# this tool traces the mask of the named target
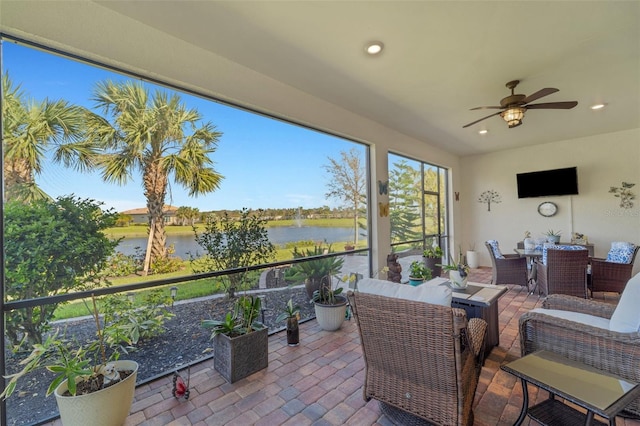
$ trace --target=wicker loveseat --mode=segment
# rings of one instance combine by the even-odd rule
[[[364,292],[367,280],[363,280],[358,285],[359,290],[348,294],[359,329],[366,369],[363,393],[365,400],[376,399],[381,403],[381,409],[391,420],[404,424],[419,424],[427,422],[443,425],[473,425],[472,406],[483,359],[481,350],[486,332],[486,322],[476,318],[468,320],[464,310],[412,300],[401,299]],[[381,281],[405,290],[411,291],[410,286]]]
[[[640,322],[640,314],[637,309],[637,301],[640,297],[640,273],[628,282],[617,306],[613,304],[599,301],[582,299],[574,296],[555,294],[548,296],[544,302],[542,309],[535,309],[522,315],[519,321],[521,351],[523,356],[541,349],[547,350],[636,382],[640,382]],[[640,415],[640,398],[629,405],[626,410],[636,415]]]

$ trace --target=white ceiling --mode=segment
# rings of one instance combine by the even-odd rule
[[[640,127],[640,1],[192,1],[22,1],[0,0],[0,22],[3,32],[73,52],[91,52],[125,69],[141,56],[151,58],[168,54],[167,45],[156,42],[149,31],[172,38],[179,50],[207,52],[198,58],[198,70],[184,70],[184,63],[162,64],[174,68],[175,74],[159,72],[156,77],[173,74],[172,81],[208,93],[211,75],[224,64],[239,65],[246,71],[225,82],[230,93],[241,87],[260,87],[265,77],[415,138],[462,156],[601,134]],[[561,90],[536,102],[579,101],[573,110],[529,110],[520,127],[510,129],[498,115],[468,128],[461,127],[494,111],[470,111],[471,107],[496,104],[509,93],[504,83],[516,79],[522,80],[515,93],[530,94],[548,86]],[[367,57],[363,47],[369,40],[381,40],[386,48],[379,57]],[[281,103],[300,102],[270,86],[268,98],[282,96]],[[608,108],[594,113],[588,106],[602,101]],[[136,59],[127,59],[139,46]],[[478,135],[480,129],[490,130],[486,136]]]

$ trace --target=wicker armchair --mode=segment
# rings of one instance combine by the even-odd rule
[[[556,317],[539,312],[527,312],[520,317],[519,324],[521,352],[523,356],[536,351],[545,349],[605,371],[615,374],[635,382],[640,382],[640,332],[621,333]],[[543,303],[543,308],[577,312],[594,316],[610,319],[616,307],[612,304],[593,300],[588,300],[566,295],[550,295]],[[625,410],[640,416],[640,398],[629,405]]]
[[[558,294],[566,294],[584,298],[588,298],[587,280],[588,250],[584,249],[578,250],[564,250],[548,248],[547,253],[546,265],[541,262],[537,263],[537,285],[539,290],[543,295]]]
[[[591,258],[591,292],[613,292],[622,293],[627,282],[631,278],[635,259],[640,247],[636,246],[634,253],[629,264],[609,262],[605,259],[597,258]]]
[[[491,246],[488,242],[484,242],[489,252],[492,264],[492,271],[493,275],[492,280],[492,284],[512,284],[524,286],[528,286],[528,278],[527,259],[517,254],[503,254],[504,258],[496,258],[493,250]]]
[[[379,401],[382,411],[392,419],[402,424],[422,424],[427,422],[444,425],[473,425],[472,406],[481,368],[486,324],[482,319],[474,318],[468,321],[464,310],[443,306],[359,292],[350,292],[348,295],[359,329],[366,369],[363,395],[365,400],[375,399]]]

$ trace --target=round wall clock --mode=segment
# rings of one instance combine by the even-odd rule
[[[538,206],[538,210],[539,214],[545,217],[549,217],[554,216],[557,212],[558,207],[555,203],[551,202],[543,202]]]

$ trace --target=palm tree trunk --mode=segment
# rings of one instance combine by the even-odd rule
[[[152,201],[150,199],[147,205],[149,212],[149,218],[150,236],[152,240],[151,253],[151,263],[152,261],[166,257],[166,237],[164,227],[164,222],[163,203],[156,200]]]
[[[152,263],[158,259],[166,258],[166,238],[164,226],[164,204],[166,192],[167,180],[167,175],[161,168],[158,162],[151,162],[145,171],[144,178],[145,195],[147,199],[147,207],[149,215],[149,225],[150,237],[152,241],[150,261]]]

